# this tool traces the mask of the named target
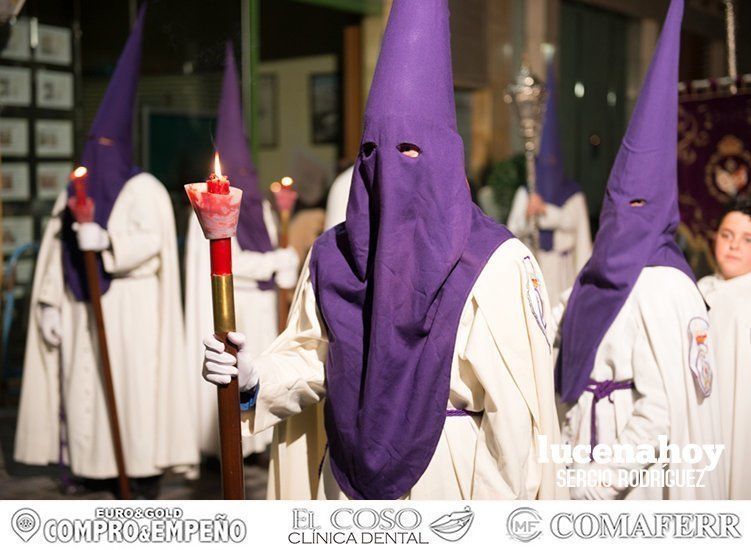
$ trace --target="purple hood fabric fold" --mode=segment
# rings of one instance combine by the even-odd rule
[[[216,147],[219,154],[223,172],[229,177],[232,185],[243,191],[241,209],[236,238],[241,249],[259,252],[267,252],[273,249],[263,216],[263,196],[258,185],[258,177],[250,155],[250,145],[245,130],[239,81],[232,44],[228,42],[226,48],[225,70],[217,124]],[[259,281],[259,287],[263,290],[270,290],[276,288],[273,279],[266,281]]]
[[[548,62],[547,71],[547,86],[548,96],[543,124],[539,153],[536,159],[537,192],[545,202],[560,207],[573,195],[581,191],[580,186],[574,181],[565,177],[559,133],[559,127],[557,109],[557,92],[554,63],[552,59]],[[539,230],[539,237],[540,249],[548,251],[553,250],[553,230]]]
[[[332,472],[342,490],[351,498],[394,499],[408,493],[428,467],[443,429],[458,322],[470,291],[492,253],[511,236],[507,229],[491,221],[472,203],[464,170],[463,147],[456,125],[450,50],[448,0],[394,0],[365,114],[361,152],[356,163],[345,222],[329,230],[316,241],[311,256],[311,274],[316,300],[330,339],[326,368],[327,394],[325,416]],[[406,143],[421,150],[418,158],[410,158],[401,153]]]
[[[694,280],[694,276],[675,240],[675,236],[679,223],[677,176],[678,73],[683,0],[672,0],[650,68],[610,175],[600,218],[600,228],[596,237],[591,258],[579,274],[568,303],[563,322],[561,347],[556,372],[556,384],[563,401],[575,402],[583,392],[592,371],[598,347],[632,290],[643,268],[650,266],[664,266],[676,268]]]
[[[145,2],[140,9],[135,23],[121,55],[89,132],[80,162],[88,171],[88,194],[95,203],[94,222],[107,229],[108,221],[115,203],[126,182],[141,171],[133,163],[133,114],[136,97],[141,57],[143,28],[146,9]],[[66,208],[63,217],[62,242],[62,257],[65,283],[78,301],[89,301],[83,257],[78,247],[75,233],[72,228],[73,214]],[[111,276],[105,272],[99,255],[99,284],[102,294],[106,293],[111,283]],[[74,187],[72,181],[68,186],[68,196],[74,196]]]

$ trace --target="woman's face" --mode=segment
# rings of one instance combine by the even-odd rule
[[[751,217],[741,212],[733,211],[724,217],[718,230],[715,246],[715,257],[722,275],[726,279],[731,279],[751,272]]]

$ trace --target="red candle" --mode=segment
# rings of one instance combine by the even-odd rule
[[[216,153],[214,163],[214,173],[212,173],[207,181],[207,190],[209,193],[225,195],[229,194],[230,183],[228,178],[221,173],[221,169],[218,152]]]
[[[87,169],[81,165],[73,171],[72,176],[74,187],[77,206],[82,207],[86,205],[87,193],[87,184],[88,176]]]
[[[288,216],[294,208],[298,195],[296,191],[292,187],[294,180],[290,177],[285,177],[280,180],[282,181],[272,183],[271,190],[274,195],[277,208],[280,213],[286,213]]]
[[[88,173],[85,167],[82,166],[75,169],[71,175],[74,191],[74,196],[69,198],[67,204],[74,217],[78,223],[92,222],[94,219],[94,204],[91,198],[87,194],[87,189]]]
[[[209,193],[224,195],[229,194],[229,188],[230,186],[228,178],[222,176],[220,177],[215,174],[211,174],[210,178],[207,181],[207,189]]]
[[[232,271],[231,239],[228,238],[210,240],[211,271],[213,275],[230,275]],[[230,183],[229,178],[221,173],[221,169],[218,152],[215,156],[215,164],[214,173],[212,173],[207,181],[207,191],[212,194],[227,195],[230,193]]]

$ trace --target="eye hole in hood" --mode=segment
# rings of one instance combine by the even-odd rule
[[[367,142],[362,145],[362,154],[364,157],[368,157],[372,155],[375,150],[377,149],[377,145],[373,142]]]
[[[634,208],[644,207],[647,203],[648,202],[644,199],[638,198],[636,199],[632,199],[629,203],[630,206]]]
[[[416,158],[421,155],[421,151],[419,147],[413,144],[409,143],[402,143],[397,146],[397,150],[405,156],[412,158]]]

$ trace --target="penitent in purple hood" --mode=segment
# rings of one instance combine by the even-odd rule
[[[325,416],[332,472],[343,491],[351,498],[394,499],[408,492],[424,473],[435,451],[444,424],[455,339],[460,316],[470,290],[492,253],[512,234],[486,217],[472,202],[465,177],[462,139],[457,134],[450,49],[448,0],[394,0],[367,105],[361,151],[355,167],[345,222],[329,230],[313,245],[311,274],[317,302],[329,334],[329,353],[326,363],[327,394]]]
[[[88,134],[80,162],[88,170],[88,194],[95,204],[94,222],[105,228],[115,203],[126,182],[141,171],[133,163],[133,115],[140,67],[143,29],[146,10],[146,2],[141,7],[134,26],[127,41]],[[70,210],[64,213],[62,236],[62,254],[65,283],[78,301],[88,301],[88,291],[82,255],[79,250],[72,224],[74,220]],[[104,270],[99,258],[99,285],[103,295],[109,288],[112,279]],[[68,187],[68,195],[72,197],[75,191],[72,181]]]
[[[679,222],[677,175],[678,76],[683,0],[672,0],[654,56],[609,179],[592,256],[579,275],[569,300],[563,322],[561,349],[556,370],[556,388],[565,402],[575,402],[583,392],[592,370],[596,353],[601,341],[628,297],[643,268],[649,266],[665,266],[677,268],[694,280],[694,276],[675,240],[675,235]]]

